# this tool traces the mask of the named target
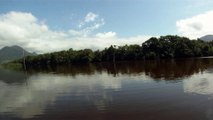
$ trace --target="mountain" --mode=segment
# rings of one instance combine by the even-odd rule
[[[23,47],[17,46],[13,46],[9,47],[7,46],[1,49],[0,50],[0,63],[3,63],[8,62],[13,60],[18,59],[23,57],[23,53],[26,55],[24,56],[34,55],[34,54],[27,51],[22,48]]]
[[[213,35],[206,35],[200,38],[200,39],[204,41],[208,42],[213,40]]]

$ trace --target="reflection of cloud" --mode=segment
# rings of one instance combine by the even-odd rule
[[[106,104],[113,99],[106,93],[105,89],[111,89],[116,90],[121,89],[122,85],[122,80],[128,80],[130,79],[135,80],[139,80],[144,78],[140,76],[133,77],[124,75],[116,77],[110,76],[106,73],[96,74],[90,76],[86,75],[79,75],[74,77],[68,76],[48,74],[40,74],[31,76],[26,84],[16,84],[10,85],[0,81],[0,113],[6,112],[11,113],[19,117],[24,118],[30,118],[36,115],[42,114],[45,111],[43,111],[47,105],[52,105],[56,101],[57,97],[65,95],[74,96],[84,96],[88,100],[93,101],[93,104],[96,105],[98,110],[104,110]]]
[[[212,70],[210,70],[212,69],[208,70],[204,73],[196,74],[191,77],[187,80],[183,81],[184,92],[188,93],[205,95],[209,95],[209,98],[207,99],[212,99],[213,89],[213,83],[212,74]],[[211,106],[209,106],[206,108],[205,115],[208,120],[212,120],[213,117],[211,116],[213,115],[212,111],[213,111]],[[209,103],[208,105],[210,105]]]
[[[194,75],[187,80],[184,81],[184,92],[190,93],[203,94],[210,95],[208,94],[213,94],[213,85],[212,74],[210,73],[204,73],[202,74],[198,74]]]

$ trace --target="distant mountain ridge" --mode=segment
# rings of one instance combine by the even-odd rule
[[[204,41],[209,42],[213,40],[213,35],[206,35],[200,38],[198,38]]]
[[[8,62],[13,60],[22,58],[23,56],[23,52],[25,56],[34,55],[36,54],[34,54],[29,52],[23,49],[22,47],[18,46],[14,45],[16,46],[10,46],[10,47],[8,46],[4,47],[1,49],[0,50],[0,63],[3,63]]]

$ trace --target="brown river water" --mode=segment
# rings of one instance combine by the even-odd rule
[[[0,120],[86,120],[213,120],[213,58],[198,58],[196,59],[160,60],[138,61],[110,63],[101,63],[81,65],[76,65],[58,66],[45,68],[29,69],[26,71],[15,71],[3,69],[0,69]]]

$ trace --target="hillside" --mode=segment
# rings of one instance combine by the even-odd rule
[[[23,49],[22,47],[18,46],[13,46],[9,47],[7,46],[1,49],[0,50],[0,63],[4,63],[10,61],[24,57],[23,56],[23,51],[25,55],[26,56],[35,55]]]
[[[206,35],[200,38],[200,39],[204,41],[208,42],[213,40],[213,35]]]

